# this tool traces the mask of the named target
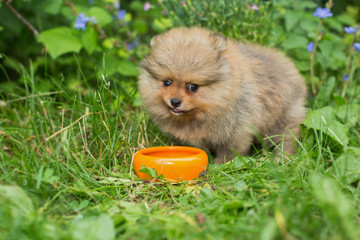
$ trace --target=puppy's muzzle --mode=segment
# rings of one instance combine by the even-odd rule
[[[173,97],[170,101],[170,104],[175,108],[179,107],[181,104],[182,103],[180,99],[174,98]]]

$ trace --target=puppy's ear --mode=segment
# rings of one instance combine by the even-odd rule
[[[153,36],[150,43],[150,46],[153,47],[156,45],[156,40],[157,36]]]
[[[210,39],[211,39],[213,44],[215,48],[216,49],[220,52],[222,52],[226,50],[228,46],[228,42],[226,37],[222,35],[214,33],[211,33],[210,35]]]

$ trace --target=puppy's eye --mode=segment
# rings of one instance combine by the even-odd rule
[[[166,87],[167,87],[171,85],[171,81],[170,80],[167,80],[163,81],[163,86]]]
[[[198,90],[199,86],[195,84],[188,84],[187,87],[188,91],[191,92],[196,92]]]

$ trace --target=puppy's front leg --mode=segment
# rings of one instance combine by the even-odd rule
[[[214,163],[218,164],[222,164],[227,162],[231,160],[235,157],[235,155],[231,150],[227,149],[222,149],[217,151],[216,152],[216,158],[214,159]]]
[[[216,155],[216,159],[215,157],[214,162],[218,164],[222,164],[227,162],[231,160],[236,156],[233,152],[234,151],[239,154],[243,156],[247,156],[249,153],[251,145],[253,141],[253,135],[249,132],[243,131],[239,131],[235,138],[234,138],[232,143],[227,146],[222,146],[215,149]]]

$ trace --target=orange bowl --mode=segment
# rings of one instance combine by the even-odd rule
[[[133,159],[133,164],[136,175],[142,179],[152,179],[152,177],[139,171],[142,166],[155,169],[159,175],[163,175],[168,180],[178,182],[189,180],[200,177],[206,172],[208,164],[208,157],[205,151],[197,148],[177,146],[165,146],[163,147],[155,147],[139,150],[135,155]]]

